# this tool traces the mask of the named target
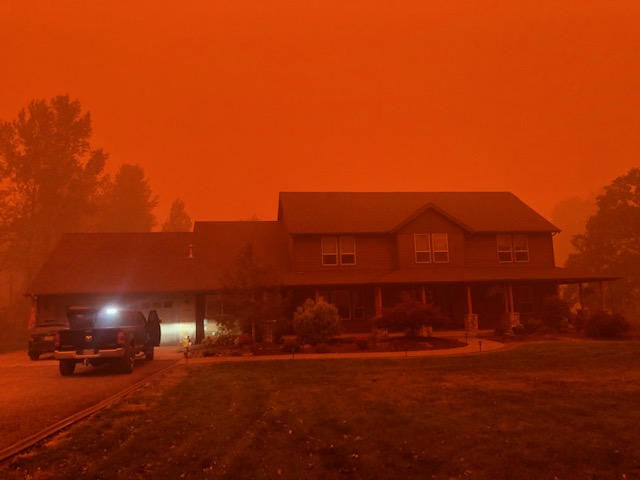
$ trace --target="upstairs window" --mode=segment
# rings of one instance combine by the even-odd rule
[[[322,265],[338,265],[338,246],[336,237],[322,237],[321,241],[322,255]]]
[[[513,255],[511,239],[511,235],[506,235],[502,234],[497,236],[497,242],[498,262],[513,262]]]
[[[414,234],[415,259],[416,263],[431,263],[430,235],[429,234]]]
[[[340,255],[340,263],[343,265],[356,265],[355,237],[351,236],[345,236],[343,237],[339,237]]]
[[[515,261],[518,262],[528,262],[529,258],[528,239],[526,235],[519,234],[517,235],[513,235],[513,241]]]
[[[497,235],[497,241],[498,261],[503,263],[510,262],[529,262],[529,256],[528,239],[526,235],[520,234],[509,235],[507,234]]]
[[[420,263],[447,263],[449,262],[448,239],[448,234],[435,234],[414,234],[415,262]]]
[[[322,255],[322,265],[327,266],[333,266],[338,265],[338,261],[342,265],[356,265],[356,256],[355,237],[351,236],[345,236],[337,237],[333,236],[331,237],[322,237],[321,241]]]
[[[432,241],[433,261],[436,263],[449,263],[448,238],[448,234],[432,234]]]

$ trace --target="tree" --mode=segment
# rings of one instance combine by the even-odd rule
[[[561,230],[561,234],[553,236],[554,249],[556,265],[563,265],[566,261],[570,253],[575,253],[576,251],[571,242],[574,236],[582,233],[588,219],[596,210],[596,199],[597,193],[594,192],[583,197],[577,196],[570,197],[556,204],[552,213],[552,221]]]
[[[20,278],[17,290],[21,289],[63,233],[82,230],[95,210],[103,178],[103,171],[107,155],[100,149],[92,149],[90,143],[92,131],[90,112],[83,113],[79,102],[66,96],[57,96],[50,100],[34,100],[12,121],[0,122],[0,173],[2,177],[0,184],[0,239],[2,243],[2,267],[13,271]]]
[[[640,168],[633,168],[626,174],[615,179],[610,185],[606,186],[603,193],[597,197],[597,212],[587,220],[584,234],[574,236],[572,243],[578,252],[569,256],[567,266],[587,268],[607,275],[623,277],[623,280],[613,283],[612,287],[616,304],[616,309],[624,313],[627,318],[637,320],[640,313],[640,223]]]
[[[172,203],[170,212],[168,218],[162,225],[161,232],[187,232],[192,230],[192,221],[190,217],[186,212],[184,202],[178,198]]]
[[[311,299],[307,299],[302,306],[297,307],[293,320],[294,326],[294,330],[298,339],[301,344],[309,344],[326,343],[339,334],[341,329],[341,320],[337,308],[333,305],[326,302],[321,298],[316,302]]]
[[[243,247],[236,260],[234,269],[225,273],[222,278],[223,292],[225,305],[232,314],[228,320],[222,319],[222,323],[231,321],[238,324],[243,332],[251,335],[253,341],[262,341],[264,321],[281,323],[286,302],[281,295],[281,289],[271,268],[263,264],[254,256],[252,245],[248,244]],[[234,325],[225,325],[229,327]]]
[[[114,179],[109,181],[105,188],[104,195],[101,202],[97,223],[95,228],[99,231],[116,232],[144,232],[151,231],[156,224],[156,220],[152,210],[157,206],[157,196],[153,196],[149,183],[145,177],[144,170],[138,165],[123,164],[118,171]]]

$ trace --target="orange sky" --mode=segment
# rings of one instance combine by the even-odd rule
[[[68,94],[93,114],[93,145],[109,152],[112,171],[122,163],[137,163],[144,168],[154,191],[160,195],[159,222],[163,221],[174,198],[181,197],[194,220],[232,220],[256,215],[262,219],[275,219],[278,191],[510,190],[550,219],[554,204],[568,197],[590,193],[640,163],[640,3],[636,0],[412,1],[408,2],[280,0],[135,0],[46,1],[0,0],[0,120],[10,120],[32,99]]]

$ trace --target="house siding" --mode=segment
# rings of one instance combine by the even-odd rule
[[[324,270],[349,269],[390,269],[396,267],[395,256],[395,247],[393,237],[389,235],[350,235],[356,238],[356,265],[350,265],[322,266],[321,235],[299,235],[294,237],[292,244],[292,258],[294,270],[298,271],[323,269]]]
[[[554,266],[553,244],[551,235],[547,233],[541,234],[535,234],[527,234],[529,250],[529,262],[498,263],[497,254],[497,243],[496,234],[467,234],[465,238],[465,243],[466,265],[471,266],[482,266],[489,265],[494,266],[498,264],[506,266],[513,265],[544,266]]]
[[[411,221],[399,228],[396,234],[398,264],[400,268],[409,268],[413,267],[420,268],[440,268],[447,265],[462,265],[465,261],[465,237],[463,229],[445,216],[434,210],[431,209],[424,212]],[[416,263],[415,257],[414,234],[432,234],[434,233],[444,233],[448,235],[449,262],[445,263]]]

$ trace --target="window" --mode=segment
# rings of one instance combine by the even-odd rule
[[[414,234],[415,258],[416,263],[429,263],[432,261],[435,263],[449,263],[448,238],[448,234],[433,234]]]
[[[414,234],[415,259],[416,263],[431,263],[430,234]]]
[[[513,260],[511,239],[511,235],[497,235],[497,240],[498,262],[512,262]]]
[[[513,235],[513,241],[515,260],[517,262],[528,262],[529,260],[528,239],[526,235]]]
[[[321,243],[322,245],[322,265],[338,265],[338,252],[337,237],[322,237]]]
[[[528,239],[526,235],[520,234],[511,235],[506,234],[497,235],[497,240],[498,262],[528,262],[529,258]]]
[[[432,234],[433,258],[434,263],[445,263],[449,262],[448,241],[448,234]]]
[[[342,236],[340,237],[322,237],[321,241],[322,247],[322,265],[327,266],[338,265],[338,258],[341,265],[356,265],[356,256],[355,237],[351,236]]]
[[[339,237],[340,255],[340,263],[343,265],[355,265],[356,263],[355,241],[355,237],[351,236]]]

